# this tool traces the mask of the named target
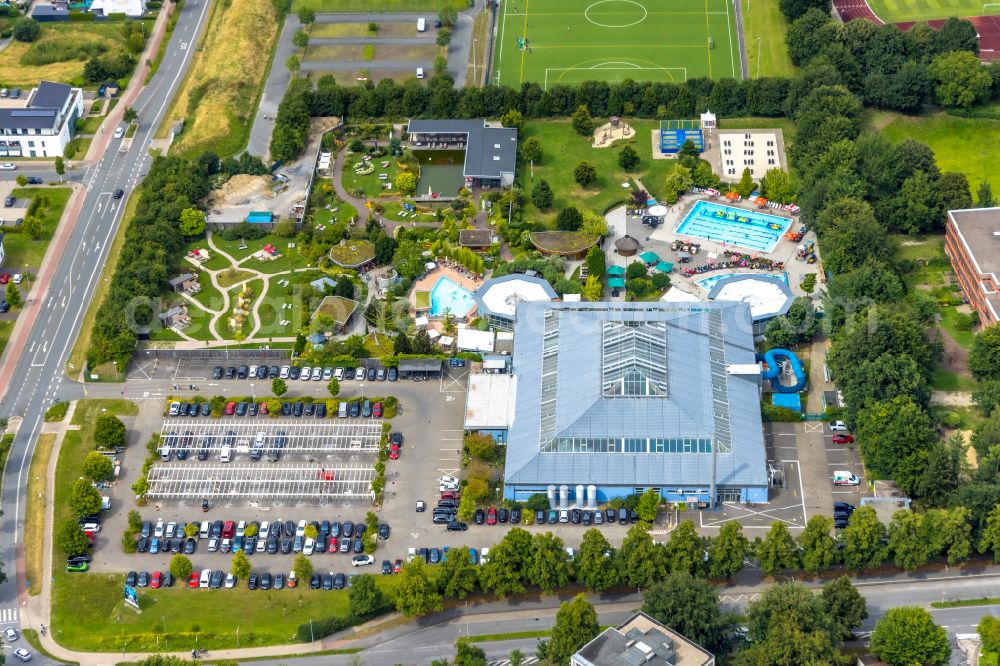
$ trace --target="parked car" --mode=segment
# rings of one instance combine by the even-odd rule
[[[474,523],[477,525],[481,525],[485,523],[485,513],[482,508],[477,508],[474,513]]]
[[[832,439],[833,443],[838,444],[849,444],[854,442],[854,437],[850,434],[843,433],[833,434]]]

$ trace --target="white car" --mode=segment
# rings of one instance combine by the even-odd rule
[[[125,132],[125,128],[120,126],[115,130],[114,134],[114,138],[116,139],[120,139],[124,136]]]
[[[290,372],[290,366],[286,365],[280,368],[279,378],[283,379],[288,379]]]
[[[245,533],[246,523],[245,519],[238,522],[235,532],[235,536],[238,537],[244,536]]]
[[[249,368],[248,378],[256,378],[258,367],[257,365],[251,365]]]
[[[417,549],[413,547],[409,547],[407,552],[406,561],[409,562],[417,557]]]
[[[12,282],[15,284],[19,284],[21,283],[23,279],[23,275],[20,273],[15,273],[12,278]]]
[[[24,662],[30,661],[32,658],[32,653],[24,648],[19,648],[13,651],[14,656],[21,661]]]
[[[6,627],[4,630],[4,634],[5,638],[8,643],[13,642],[18,640],[19,636],[16,630],[12,627]]]
[[[847,429],[846,424],[842,421],[834,421],[829,423],[829,427],[831,431],[846,431]]]
[[[212,570],[208,569],[203,569],[200,575],[199,584],[199,588],[208,588],[211,580]]]
[[[315,547],[315,540],[311,538],[306,538],[303,547],[303,554],[308,556],[313,554]]]
[[[441,482],[439,485],[439,492],[452,491],[456,491],[460,489],[460,485],[457,483],[451,483]]]
[[[154,530],[153,536],[161,539],[164,535],[164,521],[161,519],[159,519],[156,524]]]
[[[270,521],[262,521],[259,527],[258,532],[258,541],[266,541],[269,535],[270,531]]]
[[[165,527],[164,534],[165,538],[174,538],[177,534],[177,524],[174,522],[168,522]]]
[[[449,475],[445,475],[440,477],[439,481],[441,484],[458,485],[460,480],[456,477]]]
[[[311,371],[311,367],[306,366],[301,369],[300,380],[306,381],[310,381]]]
[[[296,537],[300,537],[304,536],[304,531],[308,521],[300,520],[297,526],[296,531]]]
[[[13,171],[17,169],[17,165],[13,163],[8,162],[0,164],[0,170],[9,171]]]
[[[230,589],[234,588],[236,583],[236,578],[233,573],[229,572],[226,576],[224,584],[224,588]]]
[[[485,565],[489,560],[490,547],[486,547],[481,549],[480,558],[480,564]]]
[[[354,567],[358,567],[371,565],[375,563],[375,558],[371,555],[357,555],[352,558],[352,563]]]

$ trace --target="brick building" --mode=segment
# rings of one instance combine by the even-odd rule
[[[986,326],[996,324],[1000,316],[1000,239],[1000,208],[988,208],[949,211],[946,227],[945,249],[962,290],[971,305],[977,312],[981,323]]]

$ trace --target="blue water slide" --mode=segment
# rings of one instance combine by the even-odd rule
[[[771,381],[772,388],[776,391],[782,393],[796,393],[802,391],[805,387],[807,380],[802,363],[793,352],[783,349],[772,349],[761,355],[757,354],[757,361],[766,361],[768,368],[762,372],[762,378]],[[780,383],[780,370],[781,366],[780,359],[787,359],[790,364],[797,383],[791,386],[787,386]]]

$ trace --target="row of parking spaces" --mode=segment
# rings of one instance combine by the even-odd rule
[[[286,499],[319,502],[368,500],[374,499],[371,487],[374,471],[373,467],[321,466],[310,464],[278,464],[267,466],[236,464],[167,464],[155,463],[148,474],[148,496],[155,500],[225,499],[238,500]]]
[[[224,446],[247,447],[262,435],[264,446],[278,445],[286,453],[335,452],[377,452],[382,434],[382,420],[349,420],[333,422],[308,422],[268,419],[256,419],[222,422],[192,422],[179,426],[177,422],[165,421],[161,429],[161,442],[173,446],[184,446],[199,450],[218,451]]]

